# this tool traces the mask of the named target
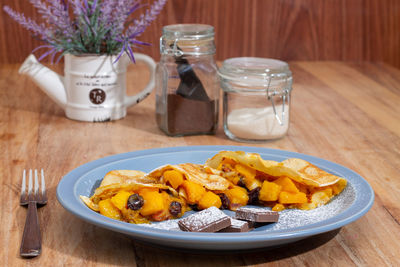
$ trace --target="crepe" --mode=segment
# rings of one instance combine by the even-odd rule
[[[173,188],[167,185],[159,183],[154,179],[147,177],[145,173],[140,171],[126,170],[115,170],[106,174],[99,186],[91,197],[84,196],[80,196],[81,200],[91,209],[113,219],[125,221],[132,223],[146,223],[152,221],[160,221],[168,219],[180,217],[189,209],[186,203]],[[141,202],[133,209],[129,207],[129,200],[132,195]],[[175,207],[171,211],[171,205]]]
[[[207,168],[202,165],[189,163],[182,163],[184,164],[172,165],[166,165],[159,168],[151,172],[146,177],[150,179],[155,179],[163,183],[166,182],[163,175],[166,171],[171,170],[175,170],[183,174],[185,179],[199,184],[210,190],[219,190],[221,191],[226,189],[229,187],[230,183],[220,175],[222,173],[215,169]]]
[[[255,153],[247,153],[240,151],[221,151],[212,158],[207,160],[205,165],[209,167],[221,170],[223,176],[235,184],[243,187],[250,191],[255,190],[259,190],[259,199],[264,204],[271,205],[278,210],[290,207],[295,207],[303,209],[312,209],[327,203],[336,195],[340,193],[346,186],[347,182],[344,178],[331,174],[304,160],[296,158],[290,158],[280,162],[262,159],[260,155]],[[277,206],[275,207],[276,204],[282,204]]]
[[[146,173],[141,171],[133,170],[112,170],[105,175],[101,182],[100,187],[105,186],[111,184],[122,184],[132,182],[130,181],[145,183],[153,183],[155,182],[147,177],[146,178]]]
[[[192,208],[201,210],[211,207],[211,206],[229,208],[229,207],[224,201],[223,196],[221,200],[221,195],[235,187],[230,181],[221,176],[222,172],[212,168],[197,164],[185,163],[184,164],[168,165],[163,166],[149,173],[147,177],[158,180],[161,183],[169,185],[178,191],[179,195],[187,201],[192,207]],[[243,192],[243,193],[247,199],[247,193]]]

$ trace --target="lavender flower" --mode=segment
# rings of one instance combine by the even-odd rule
[[[129,27],[128,28],[126,34],[128,37],[133,36],[137,37],[143,33],[145,29],[152,21],[156,19],[157,15],[162,11],[163,7],[167,1],[168,0],[157,0],[151,7],[150,9],[146,10],[146,13],[141,15],[139,20],[135,20],[133,25]]]
[[[154,20],[161,11],[167,0],[156,0],[150,8],[136,20],[132,20],[131,15],[137,10],[142,7],[139,0],[29,0],[31,4],[35,7],[40,15],[43,22],[39,23],[13,10],[9,6],[4,6],[4,10],[16,21],[29,31],[36,37],[46,43],[36,48],[33,52],[42,49],[48,49],[40,56],[39,61],[47,56],[50,56],[52,63],[55,58],[56,54],[61,53],[58,58],[57,61],[66,53],[78,54],[87,53],[118,55],[117,61],[125,51],[134,62],[133,48],[139,45],[148,45],[150,44],[135,39],[142,34],[147,26]],[[71,17],[69,10],[70,5],[72,10]]]
[[[9,14],[11,18],[12,18],[16,21],[22,26],[26,29],[32,32],[35,37],[38,37],[43,40],[47,40],[47,39],[51,38],[51,35],[48,29],[47,30],[45,26],[43,23],[39,25],[34,21],[29,18],[25,18],[25,16],[16,12],[9,7],[5,5],[4,10],[4,11]]]
[[[119,55],[117,61],[124,51],[126,52],[133,62],[135,62],[132,47],[136,47],[138,45],[150,45],[135,39],[142,34],[147,26],[154,20],[155,20],[157,16],[161,11],[167,0],[157,0],[145,13],[141,15],[139,20],[134,20],[133,25],[129,26],[125,33],[121,37],[118,41],[124,44]]]

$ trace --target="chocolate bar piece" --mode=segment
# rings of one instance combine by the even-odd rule
[[[214,206],[194,214],[182,219],[178,222],[179,226],[183,231],[199,232],[216,232],[231,225],[231,221],[230,217]]]
[[[254,228],[252,228],[253,222],[250,222],[241,220],[231,219],[231,224],[230,226],[219,231],[220,232],[247,232]]]
[[[279,213],[274,211],[267,210],[263,208],[256,208],[242,207],[238,209],[237,209],[235,213],[235,219],[239,219],[248,221],[257,222],[277,222],[279,217]]]

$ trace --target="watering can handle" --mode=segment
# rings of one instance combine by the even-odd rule
[[[140,61],[144,63],[148,66],[150,73],[150,78],[148,83],[142,91],[135,95],[131,96],[126,95],[124,101],[125,108],[136,104],[140,102],[146,98],[151,93],[154,88],[155,84],[155,74],[156,64],[154,60],[150,57],[146,55],[139,53],[135,53],[135,61],[139,62]]]

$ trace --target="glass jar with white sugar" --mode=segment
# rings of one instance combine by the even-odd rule
[[[230,138],[237,141],[252,142],[258,142],[281,138],[287,133],[289,127],[290,111],[290,102],[292,86],[292,75],[287,63],[279,60],[263,58],[245,57],[226,59],[218,72],[221,79],[221,86],[223,90],[223,117],[225,134]]]

